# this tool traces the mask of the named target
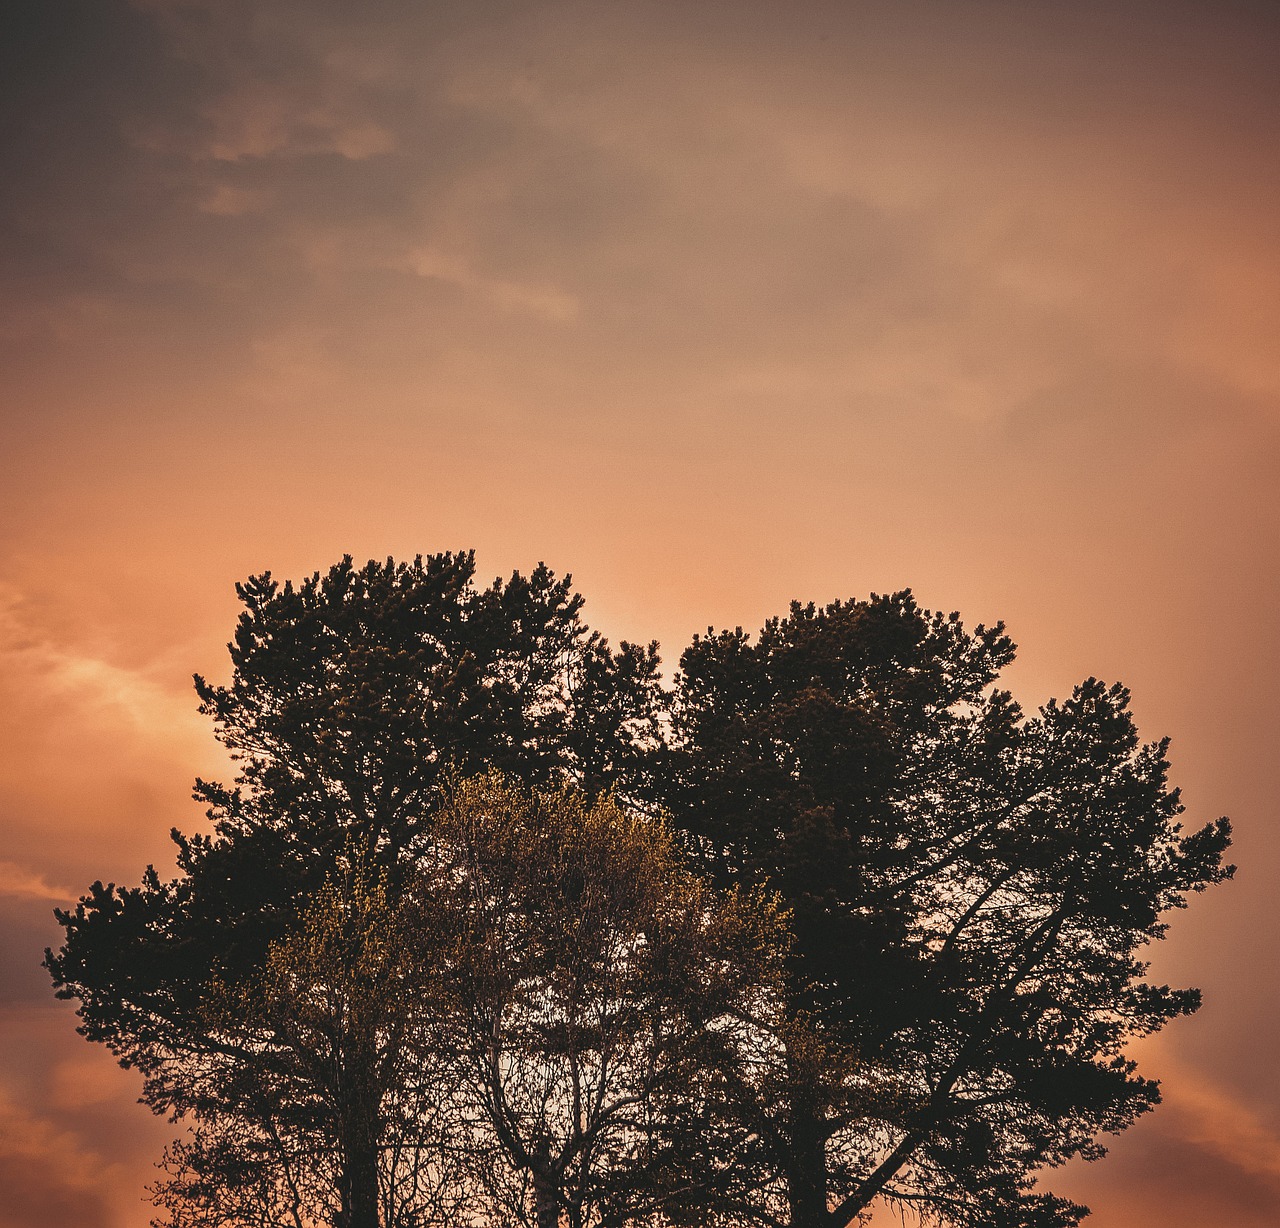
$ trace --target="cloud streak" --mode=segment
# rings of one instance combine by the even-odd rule
[[[1274,1185],[1280,1195],[1280,1133],[1273,1113],[1265,1114],[1242,1100],[1186,1062],[1170,1062],[1166,1059],[1162,1064],[1168,1071],[1164,1084],[1166,1111],[1173,1120],[1170,1130],[1187,1141],[1212,1153],[1231,1166]]]
[[[147,861],[167,865],[169,826],[194,827],[190,779],[233,774],[193,706],[190,672],[220,677],[236,610],[232,582],[265,569],[296,578],[337,559],[473,547],[495,574],[544,559],[577,575],[592,619],[614,638],[662,639],[669,667],[697,628],[759,624],[796,597],[821,601],[912,585],[927,604],[1010,625],[1024,652],[1012,686],[1033,703],[1091,673],[1131,683],[1144,734],[1174,734],[1174,768],[1196,822],[1228,810],[1240,826],[1240,882],[1175,920],[1169,979],[1204,983],[1211,1011],[1173,1031],[1165,1106],[1086,1176],[1102,1227],[1213,1222],[1215,1205],[1266,1225],[1280,1217],[1270,1105],[1280,1102],[1280,1066],[1255,1040],[1280,1005],[1270,882],[1280,870],[1280,845],[1270,827],[1279,582],[1271,555],[1280,527],[1280,356],[1271,338],[1280,304],[1274,53],[1280,26],[1266,6],[913,0],[779,5],[418,3],[321,0],[74,0],[26,8],[5,45],[0,247],[0,816],[7,832],[0,887],[15,923],[3,949],[21,996],[46,992],[35,963],[63,884],[135,880]],[[57,1059],[39,1049],[46,1082],[11,1099],[37,1119],[49,1108]]]
[[[7,860],[0,860],[0,895],[33,900],[55,901],[66,904],[75,898],[76,893],[66,888],[49,883],[44,875]]]

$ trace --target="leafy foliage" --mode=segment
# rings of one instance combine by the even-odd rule
[[[319,1061],[316,1036],[283,1035],[285,998],[266,996],[279,1010],[233,1041],[212,1001],[258,992],[283,942],[300,959],[298,943],[334,884],[355,864],[376,876],[393,915],[400,907],[429,834],[442,774],[497,766],[533,783],[574,776],[593,789],[605,786],[641,757],[654,730],[644,717],[657,686],[657,651],[624,644],[616,653],[580,620],[582,599],[545,567],[476,589],[472,554],[442,554],[404,564],[372,562],[357,570],[348,559],[294,587],[263,574],[238,587],[243,610],[231,645],[232,679],[225,687],[195,678],[201,706],[241,769],[233,787],[198,780],[195,796],[207,804],[213,835],[175,836],[179,875],[166,882],[150,867],[136,889],[96,884],[73,911],[59,913],[66,942],[45,958],[59,996],[80,1000],[81,1031],[144,1074],[144,1099],[155,1111],[220,1125],[197,1133],[195,1147],[218,1164],[196,1164],[193,1150],[174,1160],[185,1182],[201,1171],[243,1169],[234,1186],[278,1191],[280,1147],[263,1135],[279,1124],[250,1103],[253,1096],[288,1099],[299,1139],[310,1129],[317,1147],[334,1144],[341,1173],[322,1180],[341,1194],[337,1223],[354,1228],[376,1223],[375,1149],[386,1146],[401,1110],[389,1104],[395,1085],[376,1076],[383,1040],[354,1033],[343,1042],[344,1082],[339,1089],[305,1066]],[[407,1204],[395,1223],[418,1223]]]
[[[167,882],[149,867],[137,888],[95,884],[74,910],[58,912],[66,941],[45,959],[60,997],[79,999],[80,1030],[142,1073],[145,1102],[190,1127],[168,1154],[155,1199],[171,1226],[398,1228],[485,1222],[612,1228],[650,1223],[846,1228],[883,1200],[952,1228],[1070,1228],[1086,1212],[1035,1187],[1044,1167],[1102,1154],[1101,1136],[1125,1128],[1159,1098],[1126,1055],[1126,1043],[1197,1007],[1197,993],[1149,983],[1144,951],[1190,894],[1228,877],[1226,820],[1186,834],[1162,743],[1140,743],[1123,688],[1090,680],[1029,716],[997,684],[1015,651],[1004,631],[921,610],[909,593],[792,609],[753,640],[740,630],[694,639],[670,693],[660,690],[656,646],[611,648],[581,621],[581,598],[544,567],[477,589],[471,554],[440,554],[408,564],[344,562],[295,586],[262,574],[244,583],[227,685],[195,679],[201,707],[239,767],[232,785],[197,781],[213,832],[175,838],[179,873]]]
[[[625,811],[608,795],[592,803],[575,787],[526,793],[491,773],[456,785],[436,827],[440,860],[431,868],[440,896],[432,911],[454,925],[457,941],[447,980],[464,1073],[459,1085],[476,1125],[468,1134],[480,1156],[487,1137],[504,1160],[485,1169],[504,1178],[491,1184],[486,1223],[527,1222],[530,1186],[538,1226],[552,1228],[563,1216],[570,1228],[639,1222],[659,1210],[665,1223],[705,1223],[741,1181],[747,1166],[701,1167],[698,1148],[723,1143],[734,1123],[715,1111],[719,1083],[736,1076],[768,1045],[767,1023],[775,1009],[778,956],[785,943],[785,919],[772,898],[756,891],[719,898],[683,866],[664,825]]]
[[[1101,1154],[1097,1134],[1121,1130],[1156,1102],[1157,1091],[1123,1054],[1124,1043],[1197,1006],[1197,994],[1148,984],[1142,948],[1165,933],[1162,914],[1231,872],[1220,860],[1230,838],[1226,820],[1185,836],[1175,820],[1182,807],[1167,783],[1166,743],[1139,744],[1124,689],[1089,680],[1029,719],[995,682],[1015,651],[1001,626],[966,631],[957,617],[922,612],[907,592],[818,608],[793,604],[788,618],[769,621],[754,644],[741,630],[696,639],[682,658],[675,699],[675,750],[660,793],[711,877],[723,884],[770,882],[794,910],[794,936],[789,981],[793,1079],[782,1095],[743,1102],[743,1112],[773,1144],[772,1162],[788,1190],[787,1221],[794,1226],[849,1224],[879,1196],[953,1225],[1070,1225],[1084,1209],[1030,1191],[1037,1168]]]
[[[208,1032],[186,1060],[179,1111],[195,1125],[188,1137],[169,1148],[154,1196],[171,1224],[185,1228],[231,1224],[268,1225],[371,1220],[388,1225],[446,1222],[458,1199],[456,1173],[449,1168],[441,1143],[448,1133],[446,1105],[453,1086],[442,1063],[417,1060],[436,1028],[439,1000],[433,993],[435,967],[442,950],[422,910],[388,897],[385,874],[375,875],[360,857],[344,857],[286,937],[272,944],[260,975],[233,986],[218,980],[209,985],[202,1005]],[[360,1207],[362,1195],[378,1205]]]

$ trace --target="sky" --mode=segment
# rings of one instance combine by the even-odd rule
[[[924,605],[1007,626],[1021,653],[1006,682],[1029,708],[1090,675],[1128,684],[1143,735],[1167,735],[1190,826],[1231,815],[1239,875],[1174,918],[1151,975],[1204,989],[1205,1007],[1135,1051],[1166,1100],[1096,1163],[1051,1174],[1050,1189],[1091,1204],[1095,1228],[1262,1228],[1280,1223],[1280,1074],[1275,774],[1280,672],[1280,89],[1280,13],[1272,4],[969,0],[522,3],[299,0],[19,0],[0,21],[0,1070],[0,1228],[143,1228],[151,1212],[142,1195],[171,1128],[135,1103],[139,1083],[79,1037],[38,962],[59,932],[50,914],[99,880],[135,883],[147,862],[171,868],[170,827],[200,828],[190,782],[230,771],[191,691],[192,672],[225,679],[237,580],[265,570],[297,578],[338,560],[475,548],[483,577],[545,563],[576,578],[590,622],[613,639],[660,640],[669,673],[695,631],[760,623],[796,598],[821,602],[911,587]]]

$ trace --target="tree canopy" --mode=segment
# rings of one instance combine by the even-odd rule
[[[1004,631],[921,610],[909,592],[792,609],[753,638],[738,629],[694,638],[668,691],[661,686],[656,645],[611,647],[581,621],[582,598],[544,567],[478,588],[471,554],[442,554],[408,563],[339,564],[296,585],[261,575],[244,583],[227,684],[195,680],[201,707],[238,765],[234,783],[196,782],[212,832],[175,836],[178,874],[168,881],[149,866],[138,888],[95,884],[74,910],[59,913],[65,943],[45,958],[59,996],[80,1001],[81,1031],[143,1074],[145,1102],[191,1127],[169,1154],[155,1197],[174,1228],[219,1224],[411,1228],[496,1216],[548,1228],[561,1214],[572,1228],[669,1223],[845,1228],[880,1199],[955,1228],[1070,1228],[1085,1211],[1035,1185],[1044,1167],[1103,1153],[1099,1137],[1125,1128],[1159,1098],[1125,1053],[1126,1043],[1197,1007],[1197,992],[1151,984],[1144,952],[1190,895],[1228,876],[1226,820],[1184,833],[1163,742],[1141,743],[1123,689],[1090,679],[1029,715],[997,684],[1015,651]]]
[[[459,1060],[458,1098],[472,1126],[463,1135],[473,1150],[488,1224],[519,1223],[531,1197],[538,1228],[631,1224],[660,1212],[663,1223],[703,1225],[739,1194],[746,1168],[700,1164],[698,1157],[736,1126],[722,1111],[718,1084],[757,1063],[774,1015],[786,920],[773,897],[761,891],[718,894],[684,865],[665,825],[624,810],[610,794],[591,802],[577,786],[528,792],[489,772],[452,788],[435,830],[440,858],[425,866],[434,914],[456,937],[443,977],[449,1049]]]
[[[580,620],[582,598],[544,567],[478,589],[472,554],[441,554],[409,563],[373,562],[358,570],[349,558],[295,586],[264,573],[236,587],[244,608],[229,646],[233,674],[227,686],[194,679],[201,706],[240,769],[233,786],[197,780],[194,796],[207,805],[213,834],[188,836],[176,831],[178,876],[167,882],[149,867],[139,888],[94,885],[73,911],[59,913],[66,941],[47,961],[59,995],[79,999],[80,1030],[144,1074],[144,1099],[156,1111],[207,1121],[222,1096],[220,1140],[234,1117],[254,1142],[237,1150],[238,1164],[256,1156],[260,1171],[242,1174],[241,1187],[274,1188],[293,1143],[261,1106],[271,1096],[310,1106],[312,1145],[330,1144],[340,1168],[330,1184],[340,1197],[334,1221],[346,1228],[377,1224],[379,1167],[395,1123],[395,1087],[382,1078],[386,1018],[373,1012],[365,1035],[345,1015],[347,1032],[325,1041],[342,1072],[341,1088],[284,1014],[264,1015],[229,1038],[225,1012],[210,1005],[261,991],[261,972],[316,919],[316,904],[350,888],[351,866],[362,866],[394,917],[406,900],[440,800],[441,775],[498,768],[532,784],[572,778],[594,791],[626,777],[652,737],[657,651],[624,644],[615,652]],[[207,1176],[190,1168],[203,1156],[225,1180],[225,1154],[198,1147],[185,1152],[183,1182],[199,1191]],[[289,1068],[291,1082],[270,1093],[262,1080],[274,1065]],[[420,1209],[405,1203],[394,1223],[418,1223]],[[238,1097],[243,1087],[256,1087],[257,1103]]]
[[[673,750],[659,794],[712,879],[723,884],[769,882],[792,908],[794,937],[789,973],[790,1083],[740,1107],[772,1144],[772,1161],[788,1198],[773,1214],[793,1228],[844,1228],[878,1197],[956,1225],[1070,1225],[1084,1209],[1031,1189],[1036,1172],[1077,1155],[1100,1156],[1099,1134],[1121,1130],[1157,1102],[1157,1086],[1137,1076],[1123,1045],[1198,1006],[1198,993],[1149,984],[1142,951],[1165,932],[1164,913],[1232,872],[1221,861],[1230,836],[1226,819],[1185,835],[1176,821],[1182,805],[1167,780],[1166,742],[1140,744],[1123,689],[1090,679],[1030,717],[995,683],[1015,651],[1002,626],[966,630],[957,616],[925,612],[907,592],[817,607],[793,604],[786,618],[769,621],[754,642],[740,630],[698,637],[682,657],[675,690]]]

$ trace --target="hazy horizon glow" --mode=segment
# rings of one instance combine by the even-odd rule
[[[139,1198],[169,1130],[136,1105],[137,1082],[79,1039],[38,964],[54,907],[99,879],[134,882],[148,861],[171,866],[167,830],[198,825],[190,780],[229,771],[190,690],[191,672],[223,677],[238,580],[263,569],[295,578],[336,561],[475,547],[482,578],[545,562],[576,577],[590,622],[613,639],[660,640],[669,672],[692,635],[710,625],[755,627],[794,598],[822,601],[911,586],[924,605],[1006,623],[1022,651],[1008,683],[1028,708],[1092,675],[1129,684],[1144,736],[1172,735],[1173,772],[1195,826],[1225,812],[1237,823],[1240,877],[1174,918],[1153,975],[1205,989],[1205,1006],[1140,1051],[1167,1099],[1099,1164],[1050,1175],[1049,1188],[1092,1204],[1097,1228],[1262,1227],[1280,1222],[1280,1061],[1266,1044],[1280,1006],[1273,887],[1280,864],[1272,795],[1280,676],[1280,349],[1274,336],[1280,299],[1279,20],[1271,5],[907,0],[893,3],[370,3],[355,10],[334,0],[26,0],[0,44],[5,120],[0,142],[0,964],[0,1228],[143,1228],[150,1210]]]

